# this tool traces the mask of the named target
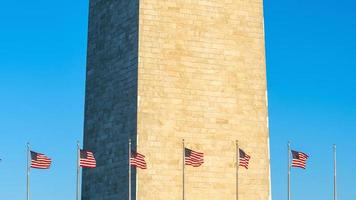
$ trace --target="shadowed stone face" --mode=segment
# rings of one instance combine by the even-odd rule
[[[88,43],[84,147],[95,152],[98,168],[83,171],[82,200],[93,200],[128,199],[128,138],[132,139],[134,149],[146,156],[147,170],[134,170],[132,175],[133,187],[132,199],[147,200],[182,199],[182,139],[186,140],[185,147],[204,153],[204,164],[196,169],[186,165],[185,174],[186,200],[199,200],[236,199],[236,153],[235,141],[239,139],[239,146],[251,157],[249,169],[239,168],[239,199],[258,200],[266,200],[270,198],[269,145],[265,58],[262,1],[223,1],[203,0],[199,1],[185,0],[174,1],[158,0],[91,0]]]
[[[83,169],[82,200],[108,200],[127,199],[128,195],[128,138],[131,137],[135,146],[136,142],[137,106],[137,78],[138,56],[138,1],[132,0],[128,1],[106,0],[90,0],[90,9],[87,62],[86,95],[85,105],[84,148],[92,150],[95,154],[97,161],[97,169]],[[133,191],[135,191],[135,179],[133,179]],[[135,176],[135,170],[132,175]]]

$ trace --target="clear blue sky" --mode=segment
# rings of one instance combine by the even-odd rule
[[[354,142],[356,138],[356,20],[356,2],[351,0],[313,0],[267,0],[265,4],[265,19],[269,98],[272,169],[272,187],[274,200],[286,200],[286,142],[290,139],[295,149],[304,151],[311,155],[307,171],[292,170],[292,187],[294,199],[308,199],[319,200],[332,199],[332,143],[338,144],[339,164],[339,187],[340,199],[353,199],[356,194],[356,164]],[[0,199],[15,200],[25,199],[25,175],[26,153],[25,145],[28,140],[32,143],[34,150],[44,152],[54,158],[53,168],[48,171],[32,171],[32,199],[41,200],[65,200],[74,199],[75,191],[75,156],[76,140],[82,140],[87,27],[88,5],[87,0],[37,1],[20,0],[2,1],[0,8],[0,137],[0,156],[3,160],[0,164]]]

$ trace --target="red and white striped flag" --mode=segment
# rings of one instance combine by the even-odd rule
[[[185,165],[190,165],[194,167],[198,167],[202,165],[204,162],[204,153],[194,151],[190,149],[186,148],[185,149]]]
[[[130,164],[132,166],[142,169],[147,169],[147,164],[145,160],[145,156],[135,151],[131,151]]]
[[[96,160],[94,156],[93,152],[85,150],[80,150],[80,158],[79,165],[84,168],[95,168],[96,166]]]
[[[242,149],[239,149],[239,166],[243,167],[247,169],[248,169],[249,163],[249,159],[250,161],[251,157],[245,153]]]
[[[292,150],[291,152],[292,154],[292,165],[291,165],[292,167],[306,169],[306,162],[309,157],[308,155],[302,152],[300,152]]]
[[[30,151],[31,157],[31,163],[30,167],[32,168],[41,169],[46,169],[50,168],[51,163],[51,159],[46,156],[43,154],[32,151]]]

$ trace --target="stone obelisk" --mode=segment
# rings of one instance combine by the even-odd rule
[[[84,139],[84,148],[93,151],[97,159],[97,169],[83,170],[82,200],[128,200],[128,141],[131,137],[133,148],[146,156],[147,170],[132,169],[132,200],[182,200],[182,138],[186,147],[204,153],[204,164],[200,167],[185,166],[185,200],[199,200],[236,199],[236,177],[239,177],[238,199],[259,200],[271,199],[268,117],[264,31],[263,0],[246,1],[183,0],[90,0],[86,85]],[[240,141],[238,146],[251,156],[249,169],[240,168],[236,176],[236,140]]]

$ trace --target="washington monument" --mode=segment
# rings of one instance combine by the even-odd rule
[[[128,140],[132,139],[132,148],[143,154],[147,163],[147,169],[143,170],[132,168],[131,185],[132,183],[132,200],[183,200],[182,186],[182,142],[184,138],[186,147],[204,153],[204,163],[199,167],[185,166],[185,200],[267,200],[271,198],[267,91],[264,32],[263,0],[90,0],[85,107],[84,148],[93,151],[97,160],[97,169],[83,170],[82,200],[128,200]],[[236,177],[236,140],[241,148],[251,157],[248,169],[240,168]]]

